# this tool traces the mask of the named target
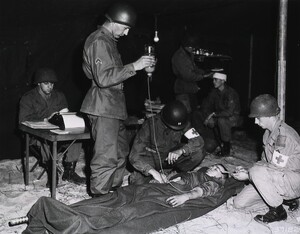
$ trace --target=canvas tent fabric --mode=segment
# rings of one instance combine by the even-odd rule
[[[46,229],[51,233],[88,233],[123,234],[127,233],[136,234],[149,233],[153,231],[168,227],[203,215],[221,205],[229,198],[236,193],[236,190],[243,184],[231,178],[227,180],[225,186],[213,196],[191,200],[178,207],[172,207],[166,203],[166,199],[173,195],[181,194],[178,188],[183,192],[189,189],[186,184],[175,188],[168,184],[148,184],[136,186],[132,185],[119,188],[114,192],[95,198],[84,200],[68,206],[60,202],[49,197],[41,197],[33,206],[29,212],[28,215],[30,221],[28,227],[24,230],[23,234],[36,233],[44,233]]]

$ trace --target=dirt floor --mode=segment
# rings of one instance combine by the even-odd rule
[[[218,208],[198,218],[175,225],[166,229],[153,232],[156,234],[195,234],[193,233],[221,234],[225,233],[234,234],[248,234],[252,233],[259,234],[271,233],[278,234],[287,233],[300,234],[300,210],[292,212],[288,212],[288,219],[285,221],[277,222],[267,225],[263,225],[253,220],[254,216],[259,213],[264,214],[265,210],[252,212],[248,212],[241,210],[237,210],[232,207],[232,199],[230,199]],[[34,172],[30,172],[30,183],[27,187],[24,184],[23,172],[21,159],[17,160],[6,160],[0,161],[0,233],[6,234],[15,233],[21,233],[26,228],[26,224],[10,227],[7,222],[15,218],[25,216],[31,207],[40,196],[50,196],[50,190],[45,187],[47,177],[45,173],[40,180],[36,179],[42,171],[42,167],[37,167]],[[256,152],[257,146],[256,140],[250,139],[243,131],[235,131],[231,157],[219,158],[212,154],[206,157],[201,166],[207,166],[216,163],[223,163],[229,171],[240,165],[250,167],[254,161],[259,157]],[[70,204],[85,199],[90,198],[87,192],[86,186],[82,186],[74,185],[68,182],[60,181],[56,196],[58,200],[66,204]],[[77,166],[77,172],[82,175],[85,167],[84,158],[83,154]],[[32,166],[36,160],[34,157],[30,157],[30,165]],[[125,177],[123,185],[126,186],[128,177]],[[262,140],[258,138],[258,143]]]

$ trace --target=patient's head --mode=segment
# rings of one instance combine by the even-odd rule
[[[219,164],[216,164],[212,165],[207,169],[206,174],[211,177],[223,179],[225,180],[226,179],[230,176],[229,175],[225,167],[223,166],[225,165]]]

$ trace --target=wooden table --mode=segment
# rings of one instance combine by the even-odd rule
[[[20,123],[19,128],[20,130],[25,133],[26,139],[26,149],[25,153],[26,157],[25,166],[25,184],[28,185],[29,181],[29,137],[30,135],[39,138],[46,140],[52,143],[52,176],[51,193],[51,197],[55,199],[56,199],[56,172],[57,150],[57,143],[63,141],[71,142],[70,143],[71,146],[75,141],[80,140],[84,140],[89,139],[91,138],[90,133],[87,128],[83,129],[76,129],[76,128],[66,130],[70,133],[66,134],[57,134],[50,131],[51,130],[37,129],[31,128]]]

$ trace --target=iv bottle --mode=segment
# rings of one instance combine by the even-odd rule
[[[144,55],[151,56],[155,57],[155,50],[153,45],[145,45],[145,48]],[[145,70],[149,78],[150,77],[151,77],[153,72],[155,71],[155,65],[152,66],[146,67],[145,66]]]

